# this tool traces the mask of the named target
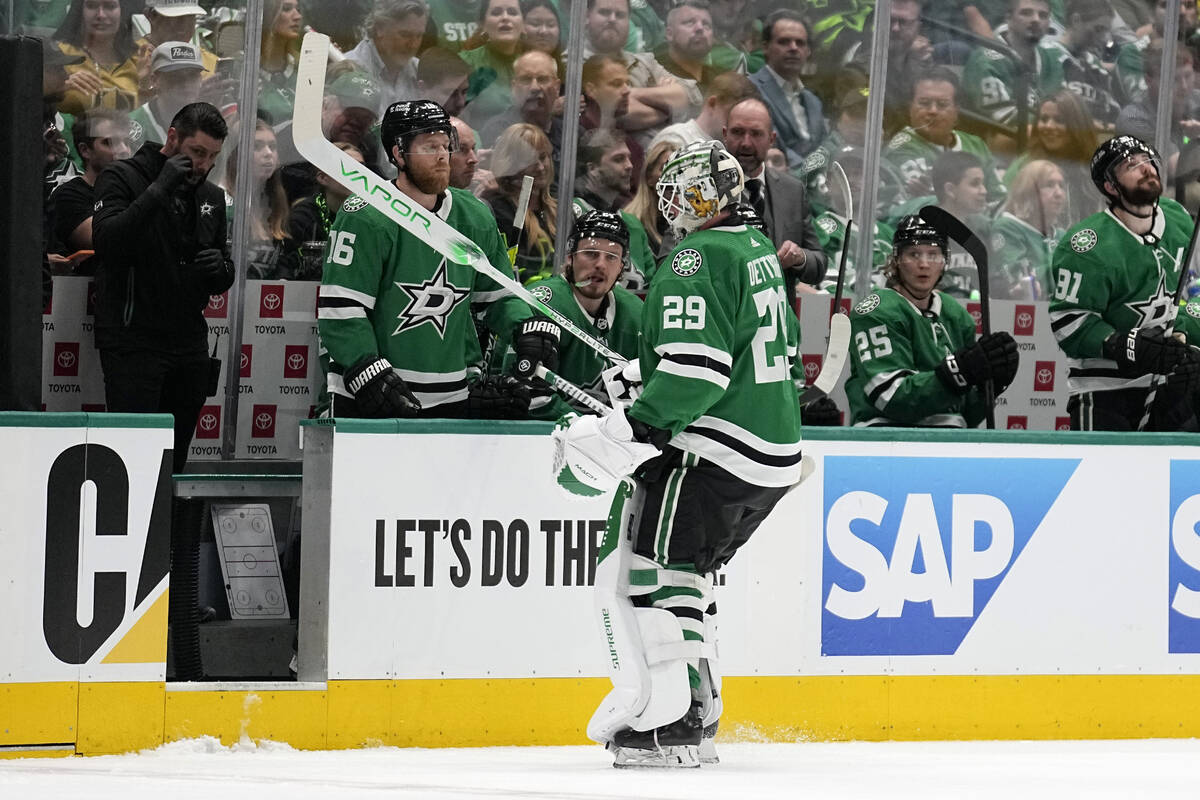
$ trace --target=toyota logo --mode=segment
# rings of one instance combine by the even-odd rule
[[[300,370],[304,368],[306,360],[304,355],[300,353],[294,353],[287,357],[287,364],[290,369],[295,370]]]
[[[810,361],[804,364],[804,371],[806,378],[813,378],[818,374],[819,368],[815,361]]]
[[[243,352],[240,357],[240,367],[244,370],[248,366],[249,362],[249,358],[247,354]]]
[[[210,296],[208,307],[214,311],[218,311],[224,308],[226,300],[224,295]]]
[[[1068,421],[1063,423],[1059,424],[1056,430],[1061,431],[1067,431],[1071,430],[1070,424]]]
[[[1017,325],[1023,328],[1027,328],[1031,326],[1033,321],[1032,316],[1028,313],[1022,313],[1017,315]]]
[[[255,418],[255,427],[260,430],[266,430],[270,428],[273,422],[273,418],[272,415],[264,412],[259,414]]]
[[[74,353],[68,350],[62,350],[57,357],[57,362],[60,367],[65,368],[70,368],[75,364],[76,358]]]
[[[1014,422],[1009,425],[1009,429],[1016,430],[1025,430],[1025,425],[1019,422]]]
[[[982,314],[980,310],[973,310],[970,312],[973,319],[976,323],[978,325],[982,317]]]
[[[280,306],[281,300],[278,294],[274,293],[264,295],[262,303],[268,310],[275,310]]]
[[[216,428],[217,424],[217,416],[211,413],[206,413],[200,417],[198,423],[200,428],[206,431],[210,431]]]
[[[1040,384],[1048,384],[1052,379],[1052,371],[1047,368],[1042,368],[1036,374],[1037,382]]]

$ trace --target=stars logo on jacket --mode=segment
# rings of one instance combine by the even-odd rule
[[[213,204],[206,201],[200,205],[199,210],[200,216],[211,216],[213,212],[214,208]]]
[[[448,319],[455,307],[470,295],[470,289],[456,286],[448,281],[447,260],[443,259],[432,277],[418,284],[395,282],[396,286],[410,297],[409,305],[396,316],[401,321],[394,331],[393,336],[427,323],[431,325],[437,330],[439,337],[444,338]]]

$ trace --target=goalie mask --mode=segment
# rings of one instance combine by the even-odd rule
[[[381,122],[380,135],[390,161],[399,168],[392,151],[394,146],[398,146],[402,153],[407,151],[416,136],[429,133],[445,133],[449,138],[449,153],[457,152],[458,146],[458,136],[449,116],[440,104],[427,100],[394,102],[386,109]]]
[[[681,236],[696,230],[738,199],[744,189],[744,175],[738,162],[718,141],[711,140],[689,144],[677,151],[664,166],[656,188],[659,200],[658,207],[668,225]]]

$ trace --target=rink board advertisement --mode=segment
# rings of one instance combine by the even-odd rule
[[[876,432],[812,432],[805,450],[818,462],[815,475],[787,496],[717,580],[722,671],[733,676],[1184,674],[1200,670],[1200,448],[1178,446],[1161,437],[1139,437],[1143,445],[1120,446],[1103,434],[959,433],[912,434],[915,441],[887,442]],[[607,501],[578,499],[562,492],[550,477],[551,443],[546,435],[454,436],[446,426],[411,425],[412,434],[336,433],[333,447],[329,581],[328,678],[335,679],[586,677],[606,674],[592,613],[592,570],[607,511]]]
[[[166,415],[48,414],[0,413],[0,447],[6,455],[0,463],[0,486],[4,487],[5,514],[0,515],[0,609],[0,683],[164,681],[165,673],[169,539],[171,423]]]

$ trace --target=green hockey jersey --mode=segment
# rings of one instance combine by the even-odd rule
[[[814,230],[822,249],[828,256],[827,271],[818,288],[835,293],[842,249],[846,230],[846,219],[828,210],[818,215],[814,221]],[[893,249],[892,241],[895,229],[883,223],[876,222],[874,229],[872,252],[871,285],[882,285],[882,270]],[[844,280],[845,291],[851,292],[856,284],[856,267],[855,260],[859,228],[856,223],[853,227],[847,258],[846,274]]]
[[[630,416],[674,434],[670,444],[714,463],[746,482],[765,487],[792,486],[800,477],[800,406],[790,372],[798,347],[798,323],[786,304],[786,287],[773,244],[758,230],[740,224],[700,230],[686,237],[662,263],[651,284],[644,307],[640,361],[645,389],[629,410]]]
[[[991,265],[989,290],[991,298],[1021,300],[1036,300],[1049,298],[1051,284],[1049,277],[1051,255],[1063,232],[1056,228],[1048,235],[1044,235],[1035,227],[1007,211],[996,218],[992,227],[990,245]]]
[[[975,135],[958,130],[954,131],[955,141],[949,148],[938,145],[922,137],[910,127],[905,127],[893,136],[883,152],[882,160],[890,164],[894,172],[881,172],[881,197],[894,198],[894,202],[903,202],[921,194],[934,194],[930,176],[933,165],[939,155],[949,150],[967,152],[978,157],[983,167],[989,205],[995,206],[1006,196],[1007,190],[999,179],[993,157],[984,141]],[[891,187],[886,183],[896,175],[904,183],[899,187]],[[915,193],[910,186],[914,180],[922,181],[922,190]]]
[[[962,78],[966,107],[979,113],[1000,124],[1012,125],[1016,122],[1017,106],[1013,95],[1017,91],[1019,68],[1008,56],[997,51],[980,47],[973,50],[966,63]],[[1027,122],[1031,124],[1035,121],[1039,97],[1047,97],[1062,85],[1064,79],[1061,64],[1054,53],[1042,44],[1034,49],[1034,59],[1025,102],[1028,111]]]
[[[341,377],[345,369],[367,356],[387,357],[425,409],[468,398],[468,369],[483,357],[472,317],[472,305],[481,311],[490,330],[508,335],[516,322],[532,315],[528,306],[487,277],[467,266],[450,262],[355,195],[346,200],[333,223],[318,300],[319,341],[329,357],[328,388],[331,393],[350,396]],[[493,265],[511,275],[511,268],[494,219],[486,207],[468,192],[448,188],[434,213],[479,246]]]
[[[851,375],[845,386],[853,426],[975,427],[983,418],[985,411],[982,393],[974,387],[963,395],[948,388],[933,371],[948,355],[975,341],[975,321],[963,306],[949,295],[940,291],[934,292],[929,311],[922,312],[896,290],[881,287],[855,305],[850,316],[853,338],[850,348]]]
[[[563,276],[554,276],[531,283],[527,287],[534,296],[568,318],[585,332],[603,342],[611,349],[628,359],[637,358],[642,311],[642,300],[621,286],[614,286],[600,316],[594,318],[579,304],[568,281]],[[585,344],[564,329],[559,343],[557,375],[581,388],[594,391],[605,397],[600,373],[611,364]],[[554,420],[573,410],[565,401],[556,396],[549,398],[535,398],[530,407],[531,418]],[[504,345],[507,351],[505,362],[506,371],[516,359],[509,346],[510,337],[504,337]]]
[[[1068,384],[1071,394],[1149,386],[1150,374],[1128,379],[1118,375],[1116,363],[1102,356],[1102,342],[1114,332],[1124,333],[1135,327],[1160,327],[1175,318],[1175,331],[1185,333],[1190,344],[1200,344],[1200,303],[1189,302],[1181,311],[1173,302],[1183,255],[1186,251],[1193,226],[1187,211],[1173,199],[1161,198],[1151,232],[1158,243],[1146,244],[1108,210],[1091,215],[1067,230],[1054,251],[1051,262],[1053,295],[1049,306],[1052,328],[1068,363]]]

